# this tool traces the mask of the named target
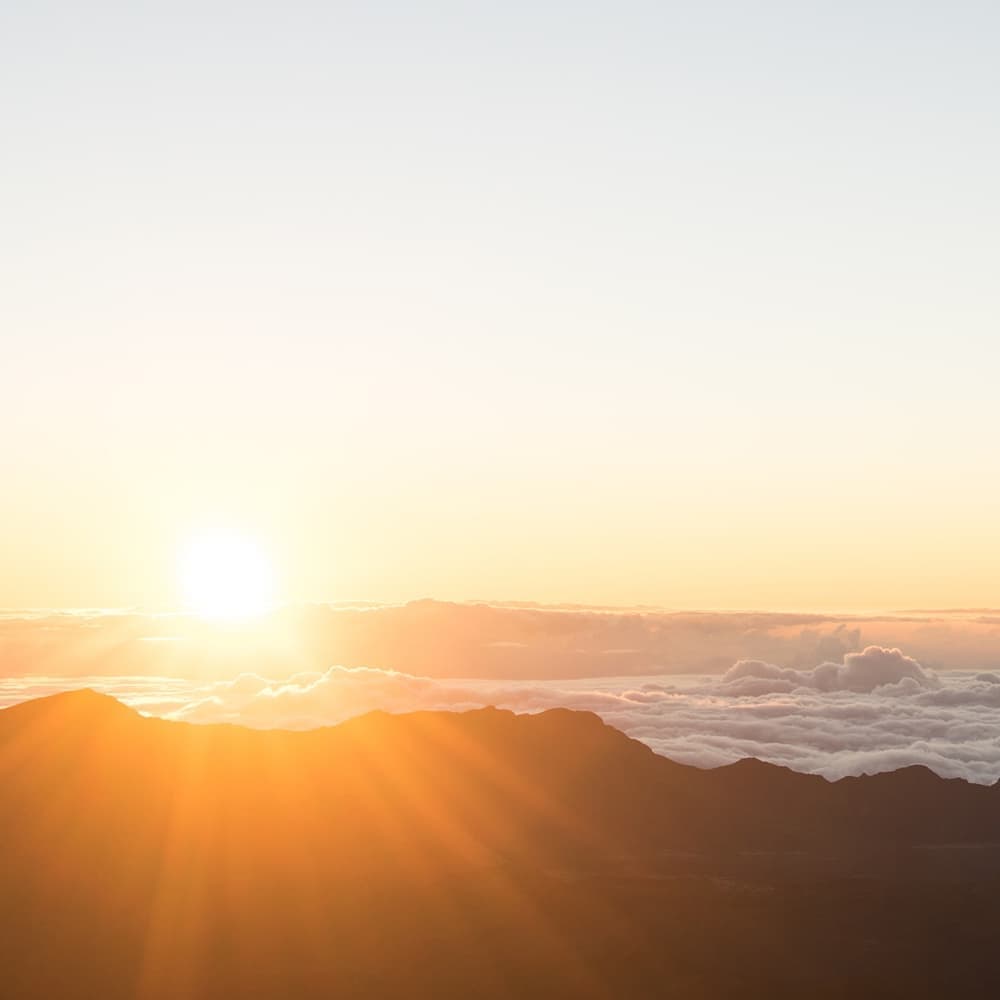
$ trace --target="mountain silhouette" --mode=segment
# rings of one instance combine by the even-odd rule
[[[1000,789],[941,779],[923,767],[832,782],[753,760],[704,771],[667,760],[588,713],[557,709],[530,716],[492,709],[395,715],[376,712],[327,729],[293,732],[196,725],[143,717],[112,698],[84,690],[22,703],[0,713],[0,995],[13,997],[469,997],[990,996],[1000,987],[990,944],[1000,926]]]

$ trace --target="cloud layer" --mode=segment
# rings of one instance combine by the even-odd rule
[[[903,649],[927,669],[1000,670],[1000,614],[976,609],[956,612],[910,612],[887,615],[847,615],[738,612],[672,612],[653,609],[552,608],[418,601],[396,606],[315,605],[286,608],[265,619],[241,625],[214,625],[188,616],[109,613],[0,614],[0,675],[116,676],[141,675],[230,678],[246,672],[277,679],[335,664],[351,667],[374,667],[428,677],[549,679],[662,674],[722,673],[739,660],[753,660],[794,671],[808,671],[825,662],[837,663],[871,645]]]
[[[191,722],[232,722],[261,727],[307,728],[332,724],[367,711],[460,710],[489,704],[525,713],[560,706],[596,712],[608,722],[672,759],[708,768],[750,755],[832,779],[922,763],[942,775],[990,784],[1000,778],[1000,676],[990,671],[937,673],[896,649],[871,647],[802,671],[757,660],[739,661],[721,676],[610,677],[571,681],[515,681],[444,680],[379,669],[334,667],[275,681],[251,673],[215,683],[148,677],[92,678],[87,681],[148,713]],[[63,679],[22,678],[0,681],[0,705],[77,685]]]

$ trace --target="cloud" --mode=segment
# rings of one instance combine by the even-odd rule
[[[825,662],[808,671],[793,670],[754,660],[741,660],[723,674],[722,683],[730,694],[762,695],[769,693],[786,693],[802,687],[826,692],[837,691],[872,692],[879,688],[891,687],[896,693],[912,693],[916,689],[936,687],[941,683],[933,672],[925,670],[917,661],[898,650],[868,645],[862,652],[845,654],[842,663]]]
[[[1000,670],[1000,616],[980,613],[909,612],[895,615],[836,615],[741,612],[674,612],[652,609],[581,609],[416,601],[401,606],[310,605],[286,608],[256,623],[215,625],[188,616],[108,613],[0,613],[0,675],[105,676],[132,675],[233,677],[247,673],[281,680],[304,670],[321,671],[331,664],[398,671],[415,676],[446,678],[562,679],[622,675],[721,673],[740,661],[755,661],[793,672],[780,677],[746,674],[745,690],[764,692],[768,681],[813,686],[827,680],[796,677],[829,662],[852,671],[844,658],[872,646],[904,650],[925,669]],[[881,670],[877,664],[861,662],[856,678],[831,684],[865,685],[864,669]]]

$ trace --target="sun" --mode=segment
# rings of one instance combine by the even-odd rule
[[[186,607],[202,617],[216,619],[245,619],[259,616],[272,608],[275,600],[275,581],[273,569],[262,549],[252,538],[235,533],[216,532],[193,537],[181,551],[179,561],[179,579]]]

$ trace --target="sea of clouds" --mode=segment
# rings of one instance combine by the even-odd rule
[[[560,707],[591,711],[667,758],[707,768],[751,756],[832,779],[922,763],[941,775],[989,784],[1000,778],[1000,674],[989,671],[933,671],[897,649],[871,646],[809,669],[796,669],[754,659],[740,660],[720,675],[620,676],[548,681],[439,679],[380,669],[339,667],[296,674],[278,682],[249,672],[228,680],[203,681],[151,676],[66,678],[23,677],[0,679],[0,706],[84,685],[113,695],[143,713],[197,723],[230,722],[254,727],[303,729],[333,724],[369,711],[462,710],[491,705],[524,713]]]

